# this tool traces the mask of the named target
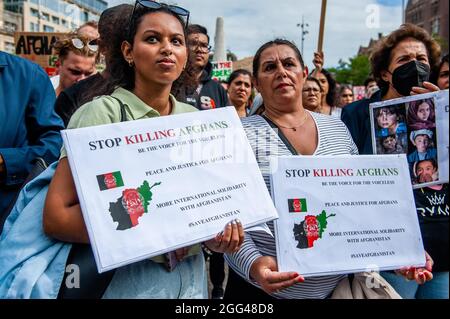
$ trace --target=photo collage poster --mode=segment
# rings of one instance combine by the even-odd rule
[[[411,181],[414,188],[419,188],[439,184],[445,182],[439,173],[439,167],[442,163],[438,154],[438,136],[440,133],[437,128],[437,107],[444,107],[438,104],[438,100],[436,94],[424,94],[418,96],[403,98],[372,104],[370,110],[373,148],[374,154],[382,155],[389,154],[407,154],[407,158],[409,166]]]

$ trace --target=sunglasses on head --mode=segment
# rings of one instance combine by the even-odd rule
[[[174,5],[169,5],[164,3],[160,3],[155,1],[147,0],[136,0],[132,13],[130,17],[129,28],[130,30],[131,23],[135,13],[137,6],[140,5],[146,8],[156,10],[163,8],[166,8],[173,13],[180,17],[184,17],[186,18],[185,27],[189,26],[189,22],[190,12],[189,11],[181,7]]]
[[[97,52],[98,50],[98,40],[96,39],[92,40],[87,43],[86,43],[82,40],[79,38],[73,38],[72,40],[71,38],[72,45],[77,49],[81,50],[85,47],[87,46],[89,50],[93,52]]]

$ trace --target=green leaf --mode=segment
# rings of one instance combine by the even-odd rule
[[[319,224],[319,237],[322,238],[322,235],[325,230],[326,230],[328,222],[327,221],[328,218],[337,216],[335,215],[337,214],[332,214],[328,216],[327,217],[326,212],[324,209],[321,214],[317,216],[316,217],[317,220]]]
[[[159,181],[159,183],[155,183],[154,185],[150,187],[148,182],[146,181],[144,181],[144,182],[141,187],[140,187],[137,189],[144,199],[144,200],[143,204],[145,213],[149,212],[148,211],[148,207],[152,199],[152,194],[151,190],[152,188],[161,184]]]

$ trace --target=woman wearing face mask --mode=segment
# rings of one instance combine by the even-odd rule
[[[421,94],[440,90],[437,86],[429,82],[430,70],[436,68],[439,60],[441,50],[439,45],[424,29],[412,24],[405,24],[385,38],[375,50],[371,56],[372,72],[380,88],[370,99],[366,99],[352,103],[343,109],[342,120],[347,126],[361,154],[373,154],[369,109],[371,103],[393,99],[416,94]]]
[[[342,120],[347,126],[361,154],[373,154],[369,113],[369,104],[376,102],[389,100],[406,96],[439,91],[439,87],[429,82],[430,71],[438,67],[441,50],[439,45],[424,29],[412,24],[404,24],[383,40],[371,56],[372,72],[380,89],[371,98],[353,103],[343,109]],[[447,199],[448,185],[440,185],[440,187],[426,188],[414,191],[415,200],[425,249],[436,262],[433,275],[436,277],[428,283],[422,286],[413,281],[407,281],[391,272],[382,272],[383,276],[403,298],[448,298],[449,285],[448,287],[449,262],[448,254],[449,244],[448,235],[449,217],[430,213],[430,212],[448,209],[448,201],[429,201],[428,198],[440,198]],[[415,272],[410,269],[405,269],[401,272],[412,278]],[[431,271],[432,267],[430,262],[426,268]],[[423,278],[423,274],[415,274]]]
[[[304,105],[303,96],[304,83],[307,73],[301,53],[293,43],[286,40],[276,39],[265,44],[258,49],[253,62],[254,84],[263,97],[264,110],[261,116],[251,116],[242,120],[243,126],[256,157],[267,187],[270,193],[270,179],[269,158],[273,156],[306,155],[357,155],[357,150],[344,124],[338,118],[306,110]],[[267,222],[270,232],[255,230],[246,232],[244,243],[239,251],[225,256],[230,267],[228,283],[224,299],[257,300],[269,300],[273,298],[304,299],[321,299],[329,297],[339,282],[346,275],[318,276],[304,278],[296,272],[279,272],[276,257],[276,235],[273,222]],[[423,283],[427,278],[409,277]],[[423,269],[417,271],[426,275],[432,275]]]

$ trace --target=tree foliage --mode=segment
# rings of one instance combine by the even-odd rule
[[[369,58],[364,55],[360,55],[350,58],[348,62],[341,60],[339,62],[339,66],[335,68],[330,68],[329,71],[334,74],[336,79],[338,83],[345,84],[350,84],[356,86],[363,85],[365,80],[367,79],[370,74],[371,70]]]
[[[448,44],[447,40],[444,38],[435,33],[432,34],[433,38],[438,42],[441,47],[443,53],[448,52],[449,45]]]

